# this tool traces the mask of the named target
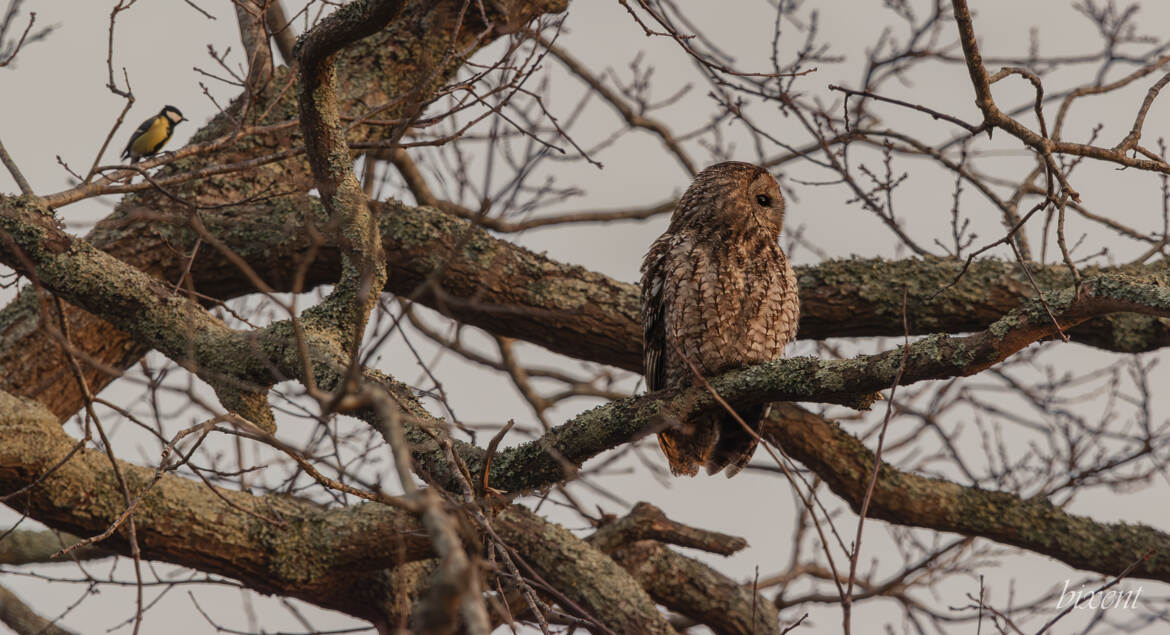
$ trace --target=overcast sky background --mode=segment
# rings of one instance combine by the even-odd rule
[[[24,9],[38,12],[38,25],[58,25],[47,41],[28,45],[12,68],[0,69],[0,94],[4,95],[0,137],[38,194],[56,192],[70,186],[57,156],[81,173],[87,169],[124,102],[105,88],[107,32],[111,2],[27,2]],[[126,68],[137,102],[101,162],[112,165],[136,124],[171,103],[188,117],[168,147],[177,149],[217,111],[200,82],[224,105],[239,92],[192,69],[220,72],[208,54],[209,44],[240,64],[238,30],[228,2],[199,4],[217,18],[211,21],[180,0],[140,2],[118,19],[114,67]],[[732,480],[704,476],[662,483],[633,459],[620,464],[636,473],[598,478],[629,502],[651,501],[675,520],[746,537],[753,547],[726,559],[702,555],[721,571],[743,580],[784,570],[788,565],[794,498],[783,481],[747,472]],[[657,203],[684,190],[690,178],[650,135],[632,134],[597,156],[604,170],[579,162],[545,167],[560,185],[577,185],[585,194],[560,206],[560,210],[623,208]],[[627,79],[629,61],[641,49],[655,66],[655,96],[665,97],[695,78],[694,70],[676,44],[664,38],[646,38],[618,3],[576,1],[570,7],[560,43],[596,69],[610,67]],[[790,201],[787,225],[833,256],[898,256],[892,236],[873,215],[850,203],[844,189],[801,185],[827,177],[812,167],[793,164],[780,173]],[[1099,49],[1092,26],[1065,2],[997,2],[977,2],[976,26],[985,56],[1027,54],[1030,27],[1039,26],[1043,54],[1085,54]],[[143,633],[208,633],[212,630],[193,606],[188,589],[222,626],[244,630],[304,630],[278,601],[223,586],[175,587],[146,614]],[[665,228],[665,216],[649,222],[530,231],[508,240],[632,283],[646,248]],[[821,67],[797,86],[832,103],[827,84],[857,85],[866,49],[893,20],[881,2],[822,2],[821,35],[846,62]],[[768,71],[773,11],[766,2],[684,3],[711,39],[735,53],[743,71]],[[1074,181],[1088,207],[1126,223],[1153,230],[1161,227],[1161,202],[1157,179],[1148,174],[1104,168],[1083,170]],[[504,376],[486,375],[448,353],[436,362],[459,416],[473,423],[532,422],[531,413]],[[1009,553],[985,571],[989,601],[999,604],[1080,578],[1080,573],[1046,558]],[[1105,521],[1125,520],[1170,530],[1165,479],[1136,494],[1095,490],[1075,499],[1069,510]],[[895,95],[977,122],[968,76],[961,67],[930,63]],[[919,237],[943,237],[949,232],[952,180],[916,183],[901,197],[899,208]],[[132,591],[103,586],[100,595],[84,599],[61,623],[79,633],[126,631],[134,610]],[[1073,111],[1069,128],[1103,122],[1102,139],[1120,139],[1154,76],[1117,96],[1087,101]],[[87,592],[86,584],[50,584],[0,568],[0,580],[48,617],[61,613]],[[545,102],[556,115],[571,113],[583,91],[549,58],[544,65],[553,74]],[[607,108],[595,104],[573,129],[574,138],[585,147],[606,138],[620,124]],[[1071,368],[1089,368],[1118,358],[1080,345],[1047,345],[1045,361]],[[945,139],[957,133],[955,127],[891,107],[880,110],[889,126],[912,126],[929,139]],[[109,212],[116,198],[84,201],[58,210],[58,216],[79,233]],[[401,341],[393,341],[380,356],[380,365],[406,382],[426,383]],[[712,107],[701,83],[686,98],[659,116],[684,128]],[[880,572],[902,563],[896,553],[881,561],[892,543],[876,521],[864,540],[863,564],[877,558]],[[1069,236],[1089,231],[1092,244],[1107,247],[1123,262],[1137,244],[1070,219]],[[1002,138],[1002,176],[1017,177],[1033,163],[1018,144]],[[940,585],[938,606],[966,605],[966,593],[978,594],[978,580]],[[356,627],[361,622],[298,604],[318,629]],[[813,610],[805,632],[840,632],[838,609]],[[1027,82],[1005,82],[995,88],[1001,104],[1023,104],[1032,94]],[[1170,109],[1163,98],[1148,115],[1145,139],[1165,135]],[[999,234],[999,214],[989,209],[973,213],[981,244]],[[1141,12],[1143,25],[1170,24],[1170,4],[1148,1]],[[870,618],[900,620],[892,603],[861,606],[856,623]],[[574,368],[580,365],[519,343],[527,359]],[[572,492],[619,515],[626,510],[583,486]],[[556,424],[590,406],[587,400],[572,400],[551,413]],[[1127,580],[1122,587],[1141,585],[1152,603],[1168,595],[1167,585]],[[121,458],[151,465],[157,452],[120,447]],[[795,134],[795,123],[778,116],[767,120],[774,135]],[[139,387],[121,382],[106,391],[115,397],[138,394]],[[646,460],[664,462],[652,439],[640,443]],[[82,577],[74,564],[47,569],[64,579]],[[798,265],[817,262],[818,256],[800,247],[791,254]],[[0,193],[19,192],[7,171],[0,171]],[[100,560],[85,567],[103,579],[112,564]],[[292,425],[279,434],[295,442],[309,433]],[[757,159],[746,139],[737,148],[736,159]],[[117,578],[132,581],[132,569],[120,558]],[[1166,421],[1166,397],[1158,398],[1156,423]],[[809,354],[812,344],[799,341],[790,354]],[[199,421],[199,413],[189,413],[174,429]],[[18,518],[7,510],[0,515],[0,528]],[[417,339],[427,360],[438,352]],[[887,348],[895,342],[872,342],[867,350]],[[702,149],[691,145],[692,155],[706,163]],[[982,205],[970,192],[963,200]],[[543,508],[553,519],[562,511]],[[853,520],[839,521],[847,533]],[[1163,368],[1155,377],[1170,382]]]

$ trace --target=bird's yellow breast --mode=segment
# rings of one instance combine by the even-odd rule
[[[157,150],[167,138],[169,129],[167,118],[160,116],[154,118],[149,129],[134,140],[131,146],[131,154],[136,157],[150,154]]]

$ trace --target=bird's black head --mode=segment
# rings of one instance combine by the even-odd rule
[[[160,116],[168,118],[174,125],[182,121],[186,121],[186,119],[178,109],[167,104],[160,112]]]

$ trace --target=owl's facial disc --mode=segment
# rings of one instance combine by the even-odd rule
[[[749,207],[758,218],[772,227],[768,227],[778,233],[782,230],[785,207],[785,202],[778,185],[773,177],[766,174],[762,174],[754,179],[747,189]]]

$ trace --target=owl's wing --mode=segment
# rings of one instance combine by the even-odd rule
[[[665,272],[664,268],[666,252],[657,241],[648,254],[643,266],[643,275],[641,283],[642,298],[643,350],[644,373],[648,391],[654,391],[665,387],[666,308],[665,287]]]
[[[680,275],[680,271],[671,271],[668,255],[680,240],[678,236],[664,236],[653,244],[643,264],[641,285],[644,352],[644,372],[648,390],[653,391],[669,387],[667,380],[667,358],[676,353],[667,349],[668,314],[674,309],[671,305],[678,298],[673,298],[668,279],[669,275]],[[674,474],[695,475],[715,444],[717,428],[708,421],[681,422],[668,413],[661,413],[654,425],[659,429],[658,440]]]

